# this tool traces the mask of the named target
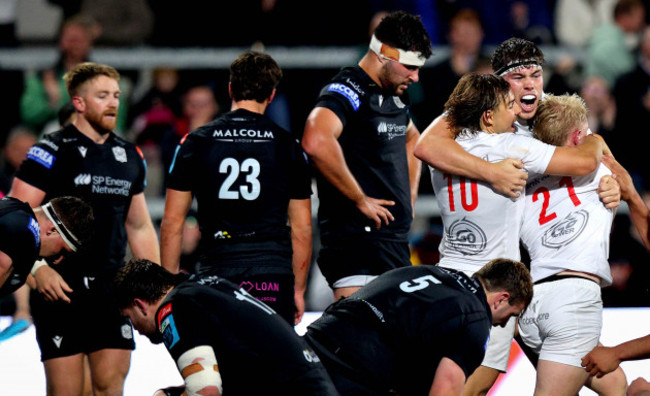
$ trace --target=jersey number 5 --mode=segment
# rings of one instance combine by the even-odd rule
[[[222,160],[219,167],[219,172],[223,174],[228,174],[219,191],[219,199],[232,199],[234,200],[242,198],[246,200],[256,200],[260,194],[260,183],[258,179],[260,172],[260,164],[256,159],[252,158],[245,159],[241,164],[235,159],[229,157]],[[246,173],[246,184],[239,185],[235,185],[240,173]]]
[[[440,284],[441,282],[436,278],[432,275],[427,275],[420,277],[407,281],[402,282],[399,287],[403,291],[407,293],[411,293],[426,288],[432,284]]]
[[[550,198],[550,191],[545,187],[539,187],[534,193],[532,197],[533,202],[537,202],[540,194],[543,196],[542,209],[539,218],[539,224],[543,225],[557,217],[556,213],[554,212],[547,214]],[[578,207],[581,203],[576,194],[571,177],[565,176],[560,180],[559,185],[566,187],[569,196],[574,206]]]

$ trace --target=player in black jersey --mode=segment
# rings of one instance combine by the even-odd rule
[[[5,197],[0,200],[0,296],[8,295],[24,284],[31,271],[37,269],[42,263],[34,264],[38,258],[48,258],[56,261],[67,253],[76,251],[86,242],[91,233],[93,217],[91,207],[80,199],[72,197],[66,197],[54,198],[48,203],[33,210],[28,204],[11,197]]]
[[[199,273],[218,275],[234,282],[274,309],[291,324],[298,323],[304,311],[304,296],[311,253],[311,179],[305,157],[296,138],[270,120],[264,113],[275,94],[282,72],[274,60],[268,55],[246,51],[231,64],[229,91],[232,101],[231,111],[185,136],[178,147],[168,175],[165,211],[161,226],[162,265],[172,273],[179,272],[182,227],[194,195],[198,204],[198,220],[201,230]]]
[[[318,261],[321,270],[335,293],[335,299],[351,294],[370,279],[390,269],[405,266],[410,258],[407,236],[413,216],[413,204],[417,196],[421,164],[412,154],[419,132],[409,116],[408,86],[418,81],[420,68],[431,54],[431,44],[420,18],[403,12],[394,12],[385,17],[377,27],[371,41],[369,50],[356,66],[345,68],[324,87],[306,123],[302,145],[318,170],[319,218],[321,245]]]
[[[220,395],[223,391],[227,395],[260,395],[264,394],[326,396],[338,394],[318,358],[288,324],[271,309],[235,284],[217,276],[195,276],[188,280],[184,274],[174,274],[146,260],[132,260],[118,272],[115,282],[116,295],[123,314],[128,316],[136,329],[155,343],[163,342],[174,359],[185,382],[184,388],[167,389],[165,394]]]
[[[46,135],[31,149],[13,181],[11,195],[35,207],[52,198],[65,195],[80,197],[92,206],[95,219],[93,240],[86,251],[68,258],[56,267],[42,266],[34,273],[40,293],[33,293],[31,303],[37,338],[44,364],[49,394],[79,395],[84,387],[84,359],[87,354],[94,395],[122,395],[124,381],[129,369],[131,351],[134,347],[132,327],[121,315],[111,298],[109,287],[116,272],[123,264],[127,241],[135,257],[159,260],[159,247],[156,233],[149,215],[143,191],[145,182],[145,164],[141,154],[135,146],[111,133],[117,121],[120,90],[118,84],[119,74],[113,67],[91,63],[83,63],[72,69],[64,78],[76,112],[73,123],[56,132]]]
[[[533,285],[528,271],[522,263],[503,259],[496,259],[487,264],[471,278],[460,272],[435,266],[422,265],[396,269],[386,272],[352,295],[329,306],[321,317],[309,326],[305,338],[322,360],[339,392],[344,395],[460,395],[466,379],[482,361],[491,325],[504,325],[510,317],[518,315],[532,300]]]

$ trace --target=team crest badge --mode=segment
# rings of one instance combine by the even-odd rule
[[[115,159],[120,162],[125,163],[127,162],[127,157],[126,152],[124,148],[119,146],[117,147],[113,147],[112,149]]]

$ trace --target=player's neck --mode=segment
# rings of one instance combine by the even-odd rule
[[[90,139],[97,144],[103,144],[109,138],[109,133],[101,133],[87,121],[84,117],[78,116],[73,123],[73,124],[79,131]]]
[[[261,103],[254,100],[244,100],[240,101],[233,101],[231,107],[231,112],[240,109],[244,109],[255,113],[264,114],[268,105],[268,101]]]

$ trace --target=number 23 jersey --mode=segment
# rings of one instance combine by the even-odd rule
[[[440,172],[432,168],[432,182],[444,226],[444,234],[439,249],[441,255],[440,266],[454,268],[472,274],[492,259],[500,257],[516,260],[520,260],[519,245],[519,233],[523,212],[524,198],[523,194],[518,198],[510,198],[495,191],[489,184]],[[544,173],[553,155],[555,147],[532,138],[512,133],[490,134],[482,132],[472,135],[462,135],[455,140],[469,153],[492,163],[509,158],[517,158],[523,161],[525,170],[529,172]]]

